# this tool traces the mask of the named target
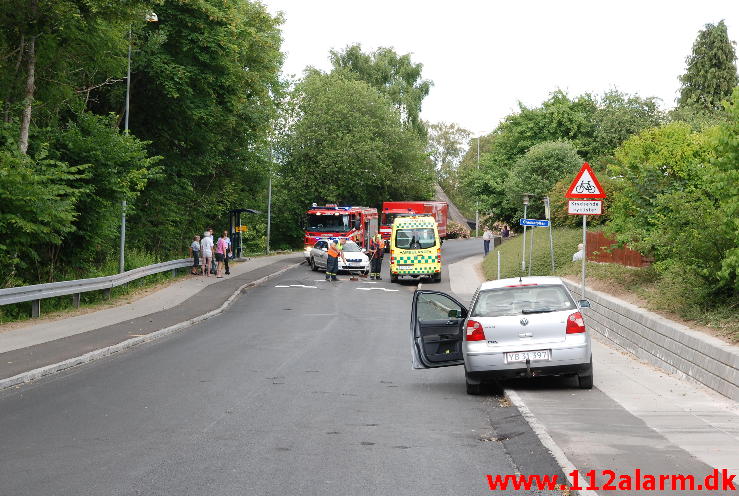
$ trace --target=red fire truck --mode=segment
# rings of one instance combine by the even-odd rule
[[[350,239],[356,242],[360,247],[369,248],[369,241],[378,231],[378,214],[377,209],[368,207],[348,206],[339,206],[335,204],[320,206],[314,204],[307,212],[306,224],[304,236],[304,254],[307,260],[310,256],[310,250],[319,239],[339,238],[344,239]]]
[[[382,214],[380,231],[384,240],[389,241],[392,229],[392,224],[395,218],[399,216],[426,214],[433,216],[436,220],[439,235],[442,240],[446,238],[448,210],[448,203],[440,201],[394,201],[390,202],[384,202],[382,208]]]

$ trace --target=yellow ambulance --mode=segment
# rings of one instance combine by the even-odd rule
[[[416,278],[423,276],[431,278],[435,282],[441,282],[441,241],[439,237],[436,220],[433,216],[419,215],[397,217],[392,224],[390,244],[390,266],[391,282],[396,282],[400,276],[408,276]]]

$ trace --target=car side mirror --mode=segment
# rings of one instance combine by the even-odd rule
[[[365,248],[363,248],[360,250],[364,253],[368,252],[367,251],[367,249]]]
[[[458,318],[461,316],[461,312],[458,310],[454,309],[448,311],[448,317],[451,318]]]
[[[579,300],[579,302],[578,303],[580,308],[590,308],[591,306],[589,301],[584,299],[583,300]]]
[[[327,252],[328,249],[324,247],[321,248],[322,251]]]

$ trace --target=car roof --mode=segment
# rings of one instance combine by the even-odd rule
[[[515,286],[528,285],[564,285],[564,284],[561,278],[553,276],[530,276],[532,277],[513,278],[509,278],[484,282],[480,285],[479,290],[484,290]]]

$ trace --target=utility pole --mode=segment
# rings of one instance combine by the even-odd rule
[[[124,129],[124,133],[128,135],[129,129],[129,111],[130,95],[131,63],[132,41],[132,35],[131,28],[129,28],[128,62],[127,71],[127,78],[125,106]],[[123,273],[125,266],[125,247],[126,225],[126,214],[127,202],[124,198],[122,201],[122,206],[120,236],[119,259],[119,273]]]
[[[475,224],[475,237],[479,237],[479,197],[476,201]],[[479,173],[480,157],[480,138],[478,135],[477,140],[477,169]]]
[[[132,43],[132,30],[129,26],[129,38],[127,66],[126,91],[125,106],[124,129],[125,134],[129,134],[129,111],[130,101],[131,79],[131,65]],[[125,264],[125,247],[126,225],[126,216],[127,202],[124,198],[121,204],[122,208],[121,219],[119,256],[119,273],[124,272]],[[147,22],[158,22],[158,16],[153,12],[149,12],[145,18]]]

